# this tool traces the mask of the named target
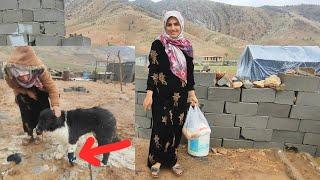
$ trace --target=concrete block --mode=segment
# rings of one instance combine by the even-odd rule
[[[210,138],[210,148],[215,147],[221,147],[222,145],[222,139],[216,138]]]
[[[81,36],[72,36],[74,37],[70,37],[65,39],[64,40],[62,43],[63,46],[91,46],[91,39],[87,37]]]
[[[255,115],[257,114],[258,104],[256,103],[245,103],[241,102],[237,103],[231,102],[226,102],[225,109],[226,113],[228,113],[240,115]]]
[[[291,105],[282,104],[268,103],[260,102],[262,103],[258,103],[258,115],[268,116],[279,117],[289,117],[290,109],[291,109]]]
[[[14,34],[18,34],[19,32],[18,24],[17,23],[14,23],[10,24],[0,24],[0,35]]]
[[[240,100],[241,88],[237,89],[226,87],[210,87],[208,90],[208,100],[219,101],[237,102],[241,101]]]
[[[42,0],[19,0],[19,9],[39,9],[41,6],[40,1]]]
[[[204,86],[194,86],[197,98],[200,99],[207,99],[208,97],[208,87]]]
[[[270,148],[276,148],[283,149],[284,147],[284,143],[278,142],[271,142],[255,141],[253,147],[256,148],[261,148],[265,149]]]
[[[56,0],[55,3],[55,8],[62,10],[64,10],[64,0]]]
[[[315,155],[317,148],[316,146],[309,145],[297,144],[289,143],[285,143],[285,146],[288,147],[295,147],[297,148],[299,152],[306,152],[313,156]]]
[[[202,106],[201,110],[204,112],[218,113],[222,114],[224,109],[224,106],[225,102],[223,101],[211,101],[202,99],[198,100],[200,101],[199,104],[202,105]]]
[[[268,88],[253,88],[251,89],[242,89],[241,97],[241,101],[244,102],[274,102],[275,98],[275,90]]]
[[[136,127],[145,128],[151,128],[151,119],[146,117],[138,116],[136,114],[135,119],[135,123]]]
[[[6,23],[24,22],[32,22],[33,20],[33,11],[29,10],[24,10],[19,9],[15,10],[8,10],[4,13],[3,18],[3,22]]]
[[[275,100],[274,102],[278,104],[284,104],[293,105],[293,102],[295,98],[295,92],[293,91],[277,91],[276,94]]]
[[[135,82],[135,91],[140,92],[146,92],[147,84],[147,79],[137,79],[136,77]]]
[[[310,120],[320,120],[320,107],[318,106],[307,106],[297,105],[293,105],[291,110],[290,117],[291,118],[303,119]]]
[[[49,8],[54,9],[54,8],[62,10],[64,10],[64,0],[42,0],[42,8]]]
[[[320,83],[320,78],[315,76],[306,76],[294,75],[284,74],[280,74],[279,76],[281,80],[281,81],[285,86],[285,90],[298,91],[314,92],[319,91]]]
[[[215,86],[216,82],[216,77],[215,73],[206,73],[198,72],[194,72],[194,77],[195,85],[204,86],[208,87]]]
[[[305,133],[304,140],[303,139],[303,144],[312,145],[316,145],[320,146],[320,134],[310,133]]]
[[[263,129],[247,128],[242,128],[241,131],[241,136],[242,136],[246,139],[248,139],[256,141],[271,141],[273,130],[271,129]]]
[[[138,116],[142,116],[146,117],[147,116],[147,112],[145,111],[144,110],[142,105],[137,105],[136,103],[135,108],[135,115]]]
[[[261,129],[265,129],[267,126],[268,121],[269,117],[267,116],[254,116],[240,115],[236,115],[235,127],[236,126],[241,127],[254,128]]]
[[[303,139],[304,135],[304,133],[298,132],[287,131],[281,130],[273,130],[272,138],[271,141],[276,142],[284,142],[293,143],[302,144]]]
[[[0,9],[0,24],[3,23],[3,19],[4,11],[1,11]]]
[[[226,138],[235,139],[239,139],[240,135],[240,128],[238,127],[226,127],[214,126],[209,127],[211,128],[211,137],[216,138]]]
[[[315,106],[320,106],[320,92],[298,92],[297,98],[296,105],[300,105]]]
[[[209,113],[205,113],[205,116],[209,124],[209,126],[215,126],[230,127],[234,127],[235,119],[235,115],[229,114],[223,114]]]
[[[228,148],[252,148],[253,146],[254,141],[253,143],[253,141],[240,139],[236,140],[234,139],[230,139],[224,138],[223,141],[223,147]]]
[[[152,129],[138,128],[137,127],[138,137],[139,138],[146,139],[150,139],[151,137],[151,135]]]
[[[152,109],[148,109],[147,112],[147,116],[148,118],[152,118]]]
[[[286,130],[293,131],[297,131],[299,127],[300,120],[298,119],[283,118],[269,117],[269,119],[267,127],[269,129]]]
[[[65,30],[65,26],[64,22],[45,22],[44,25],[44,30],[45,34],[52,35],[65,36],[66,32]]]
[[[43,35],[40,35],[36,36],[35,40],[35,44],[38,46],[61,46],[61,44],[63,37],[53,36]]]
[[[65,20],[64,16],[64,12],[60,10],[54,9],[38,9],[33,11],[34,19],[34,21],[39,22],[45,22],[56,21],[63,22]]]
[[[10,46],[27,46],[28,44],[28,39],[26,35],[7,35],[7,45]]]
[[[137,95],[137,102],[135,103],[142,105],[146,95],[146,93],[142,92],[138,92]]]
[[[36,22],[31,22],[29,23],[20,23],[18,24],[19,30],[19,34],[24,34],[35,35],[39,35],[40,33],[40,24]]]
[[[1,3],[0,10],[13,9],[17,9],[18,7],[18,0],[0,0],[0,5]]]
[[[320,121],[308,120],[301,120],[299,127],[299,131],[304,132],[320,133]]]
[[[7,44],[7,36],[5,35],[0,35],[0,46],[6,46]]]

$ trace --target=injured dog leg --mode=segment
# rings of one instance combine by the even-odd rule
[[[75,154],[74,154],[76,150],[77,144],[68,144],[68,158],[69,162],[71,165],[72,166],[74,165],[76,158]]]

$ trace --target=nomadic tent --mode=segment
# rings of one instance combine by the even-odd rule
[[[282,73],[290,69],[294,69],[298,67],[313,67],[318,74],[320,71],[320,48],[317,46],[270,46],[252,45],[248,45],[245,49],[238,64],[237,72],[237,76],[248,79],[253,80],[260,80],[264,79],[269,76],[275,74]]]

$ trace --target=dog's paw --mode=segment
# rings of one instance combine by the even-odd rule
[[[100,166],[103,167],[111,167],[113,165],[109,162],[102,162]]]
[[[74,153],[68,153],[68,157],[69,163],[71,166],[74,166],[75,160],[76,162],[76,156],[75,158]]]

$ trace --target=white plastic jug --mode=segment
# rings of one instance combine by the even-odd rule
[[[195,106],[194,108],[190,106],[183,129],[184,134],[188,140],[188,153],[193,156],[204,157],[202,156],[207,156],[209,152],[210,142],[210,136],[211,130],[205,117],[198,106]]]

